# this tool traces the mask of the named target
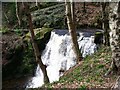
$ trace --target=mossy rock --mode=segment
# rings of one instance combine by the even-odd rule
[[[102,32],[96,32],[95,34],[97,35],[102,34],[104,33]]]
[[[36,37],[40,39],[45,38],[45,35],[53,30],[52,28],[46,28],[44,27],[40,29],[35,29],[36,33]]]
[[[9,51],[8,51],[6,56],[8,57],[6,58],[9,62],[10,60],[10,63],[6,65],[1,69],[3,69],[3,73],[4,77],[2,78],[6,79],[5,78],[10,76],[10,78],[13,74],[15,76],[17,75],[32,74],[34,70],[36,65],[35,62],[35,58],[33,49],[30,39],[30,33],[27,33],[25,37],[26,38],[21,39],[20,37],[18,41],[14,41],[17,43],[13,43],[13,47],[11,46]],[[48,28],[43,28],[45,27],[41,28],[34,29],[35,35],[36,38],[35,38],[38,45],[38,47],[41,53],[45,48],[46,44],[49,40],[51,33],[51,31],[54,29]],[[28,40],[25,42],[23,41]]]
[[[46,45],[50,38],[51,32],[53,29],[52,28],[48,28],[42,27],[44,28],[40,28],[34,29],[35,36],[35,40],[38,45],[40,52],[42,52],[45,48]],[[24,39],[25,42],[30,42],[30,37],[31,39],[30,33],[27,33]]]
[[[42,27],[44,28],[40,28],[34,29],[34,31],[36,39],[40,39],[44,38],[46,33],[50,32],[54,29],[52,28],[48,28]],[[30,41],[30,37],[31,37],[29,32],[28,32],[25,37],[24,40],[26,41]]]

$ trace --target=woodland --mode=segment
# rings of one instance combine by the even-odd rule
[[[104,89],[111,90],[120,90],[120,1],[116,2],[75,2],[68,0],[66,0],[63,2],[19,2],[16,0],[16,2],[2,2],[2,25],[0,29],[1,40],[0,40],[2,60],[2,89],[5,90],[15,89],[16,90],[33,89],[37,90],[46,89],[54,89],[52,88],[67,90],[71,89],[86,90]]]

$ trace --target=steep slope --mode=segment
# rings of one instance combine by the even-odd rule
[[[108,69],[110,65],[111,61],[111,52],[109,47],[104,48],[102,47],[101,47],[98,52],[97,51],[94,55],[86,57],[81,63],[82,64],[77,65],[74,69],[75,70],[68,71],[67,74],[63,75],[58,82],[54,82],[54,83],[43,86],[43,87],[52,88],[111,88],[115,82],[115,80],[117,76],[115,75],[110,75],[109,77],[105,77],[104,75]]]
[[[57,28],[61,29],[60,28],[64,29],[67,28],[67,23],[65,13],[65,4],[63,3],[58,3],[58,4],[48,7],[41,9],[35,10],[37,11],[32,12],[34,27],[36,28],[44,26],[47,27]],[[96,27],[101,28],[101,12],[100,6],[99,2],[97,6],[95,3],[93,3],[87,2],[85,5],[86,12],[82,11],[84,10],[83,7],[84,4],[81,2],[76,2],[75,5],[75,10],[76,20],[77,28],[86,27]]]

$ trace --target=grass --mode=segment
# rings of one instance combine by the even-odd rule
[[[80,90],[85,90],[85,88],[110,88],[113,84],[116,78],[116,75],[112,75],[111,77],[106,77],[104,76],[107,71],[108,70],[111,63],[111,51],[109,47],[101,47],[94,55],[88,56],[86,57],[81,65],[76,68],[71,72],[66,75],[61,77],[59,81],[49,84],[43,86],[43,87],[50,88],[80,88]]]

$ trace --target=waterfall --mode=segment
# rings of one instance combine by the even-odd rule
[[[67,70],[71,67],[72,67],[76,64],[76,60],[75,55],[72,48],[72,43],[70,35],[69,36],[68,31],[64,30],[55,30],[51,32],[51,36],[49,42],[47,44],[45,49],[42,54],[42,57],[41,57],[44,64],[47,65],[47,72],[49,79],[51,83],[55,81],[58,81],[60,77],[61,75],[62,77],[63,72]],[[92,54],[97,50],[96,48],[96,44],[94,42],[94,35],[93,33],[83,32],[77,32],[78,34],[77,39],[78,37],[78,41],[79,47],[84,58],[86,55],[90,55]],[[34,76],[29,84],[28,84],[27,88],[35,88],[39,87],[43,85],[43,75],[41,70],[39,66],[37,68],[35,78]]]

